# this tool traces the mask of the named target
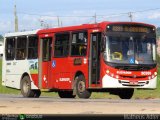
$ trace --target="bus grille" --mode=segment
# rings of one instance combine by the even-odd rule
[[[140,79],[148,77],[146,76],[128,76],[120,75],[120,77],[125,78],[139,78]]]
[[[132,82],[129,81],[119,81],[119,83],[121,83],[123,86],[143,86],[149,83],[149,82],[146,81],[138,81],[137,84],[131,84]],[[133,82],[134,83],[134,82]]]
[[[149,70],[152,68],[148,66],[117,66],[114,68],[122,70],[137,71],[148,70]]]

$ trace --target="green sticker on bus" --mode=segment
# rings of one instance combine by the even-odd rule
[[[38,59],[34,60],[29,60],[29,66],[30,74],[38,74]]]

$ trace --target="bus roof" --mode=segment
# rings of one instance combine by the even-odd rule
[[[91,29],[100,27],[104,28],[102,27],[106,27],[106,25],[111,24],[138,24],[154,27],[154,25],[138,22],[113,22],[106,21],[102,22],[93,24],[84,24],[75,26],[71,26],[63,27],[56,28],[42,29],[38,31],[38,34],[52,33],[57,32],[62,32],[67,31],[78,30]]]
[[[40,30],[35,30],[31,31],[17,32],[7,33],[3,36],[6,37],[11,37],[20,36],[29,35],[33,35],[38,34],[36,33]]]
[[[38,34],[52,33],[57,32],[62,32],[67,31],[78,30],[91,29],[97,27],[98,27],[99,24],[83,24],[81,25],[73,26],[61,27],[55,28],[43,29],[39,31],[38,30]]]
[[[17,32],[7,33],[3,36],[6,37],[11,37],[20,36],[29,35],[42,34],[49,33],[62,32],[76,30],[92,29],[101,27],[102,28],[107,26],[105,25],[114,24],[140,24],[149,26],[154,27],[154,25],[144,23],[136,22],[113,22],[106,21],[102,22],[93,24],[85,24],[74,26],[61,27],[57,28],[41,29],[39,29],[31,31]]]

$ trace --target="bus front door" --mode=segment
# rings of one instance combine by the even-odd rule
[[[44,38],[40,39],[40,50],[39,65],[39,87],[42,89],[48,89],[49,85],[49,81],[51,78],[51,55],[52,41],[52,37],[47,37],[49,38]]]
[[[89,80],[90,85],[93,84],[100,84],[100,71],[99,73],[100,69],[100,47],[101,33],[92,33],[91,36],[90,54],[90,58],[89,69],[90,67],[89,72],[89,76],[90,80],[89,78],[90,82]]]

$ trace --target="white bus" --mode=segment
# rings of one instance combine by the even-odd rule
[[[26,96],[39,97],[41,93],[38,89],[33,82],[32,78],[34,78],[34,73],[32,77],[31,76],[31,71],[29,66],[31,66],[37,62],[38,62],[38,36],[35,34],[39,31],[37,30],[33,31],[21,32],[12,33],[9,33],[5,34],[4,43],[5,46],[3,51],[4,51],[3,61],[2,66],[3,67],[2,74],[2,85],[5,86],[18,89],[21,89],[22,95]],[[30,78],[31,82],[28,82],[25,80],[26,76]],[[37,69],[33,71],[38,73],[38,67]],[[27,90],[32,90],[31,92],[27,92]],[[29,93],[31,95],[25,95],[26,93],[28,94]],[[30,89],[26,88],[28,87],[32,87]]]

